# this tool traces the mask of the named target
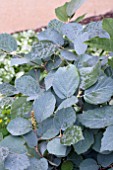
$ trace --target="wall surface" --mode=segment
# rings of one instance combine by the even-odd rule
[[[43,26],[47,25],[48,21],[51,19],[55,18],[55,16],[54,9],[59,6],[65,4],[63,3],[67,1],[65,0],[0,0],[0,33],[3,32],[13,32],[28,29],[34,29]],[[87,0],[84,4],[78,11],[76,14],[76,16],[81,15],[85,13],[87,13],[87,16],[102,14],[107,12],[113,10],[113,0]],[[68,1],[70,0],[66,0]]]

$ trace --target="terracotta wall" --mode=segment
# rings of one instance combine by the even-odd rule
[[[0,0],[0,33],[3,32],[11,32],[28,29],[31,29],[46,25],[50,19],[55,18],[55,14],[54,11],[55,7],[62,5],[67,0]],[[77,16],[85,13],[89,14],[87,16],[95,15],[100,14],[113,10],[113,0],[87,0],[85,4],[79,9],[76,15]]]

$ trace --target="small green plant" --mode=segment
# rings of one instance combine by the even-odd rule
[[[93,49],[92,42],[90,45],[90,40],[95,37],[100,37],[97,39],[105,39],[110,41],[112,31],[113,33],[113,25],[108,30],[108,25],[112,24],[112,19],[106,19],[101,22],[95,22],[84,26],[76,22],[72,23],[65,23],[55,19],[49,22],[47,29],[37,34],[38,42],[34,44],[30,52],[22,55],[16,52],[17,48],[17,43],[11,35],[7,34],[0,34],[0,51],[12,55],[11,64],[14,65],[18,65],[27,64],[34,67],[29,72],[17,79],[14,86],[7,83],[0,84],[0,92],[2,96],[1,102],[5,107],[9,102],[11,106],[10,121],[7,126],[8,136],[2,139],[0,134],[0,170],[49,170],[53,169],[70,170],[83,170],[90,169],[94,170],[105,169],[109,169],[112,167],[113,159],[113,137],[112,133],[113,129],[113,70],[109,61],[112,56],[112,48],[103,49],[99,44]],[[82,1],[73,1],[68,2],[68,9],[66,6],[66,11],[70,17],[74,14],[72,11],[77,9],[80,5]],[[94,55],[94,51],[97,51],[98,49],[98,55]]]

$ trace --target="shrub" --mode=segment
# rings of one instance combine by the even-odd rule
[[[20,65],[26,63],[35,67],[26,74],[17,79],[14,86],[7,83],[0,84],[0,92],[3,98],[2,101],[5,107],[8,101],[11,105],[11,120],[7,127],[7,131],[11,134],[0,141],[0,155],[1,169],[15,170],[48,170],[52,169],[71,170],[84,170],[88,169],[97,170],[103,168],[110,168],[113,162],[113,137],[112,133],[113,127],[113,102],[112,98],[113,94],[113,80],[112,57],[112,45],[113,19],[105,19],[101,22],[91,23],[85,26],[83,26],[77,22],[69,23],[65,23],[55,19],[49,22],[47,29],[37,35],[39,42],[33,45],[32,50],[27,54],[21,56],[19,54],[14,55],[17,48],[17,44],[15,40],[11,35],[5,34],[0,34],[0,47],[1,51],[12,55],[11,63]],[[80,3],[75,3],[73,0],[65,4],[65,16],[71,17],[73,13],[80,5]],[[100,49],[97,57],[96,49]],[[62,13],[62,7],[60,7]]]

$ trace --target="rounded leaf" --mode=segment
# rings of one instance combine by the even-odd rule
[[[12,120],[10,120],[12,121],[8,124],[7,129],[13,136],[20,136],[25,134],[31,131],[32,129],[32,124],[30,123],[31,122],[23,118],[19,117],[16,118]]]
[[[95,160],[88,158],[90,159],[86,159],[83,161],[82,162],[80,165],[80,170],[89,170],[87,169],[91,170],[89,169],[94,170],[98,170],[99,168],[99,167],[96,162]]]
[[[61,165],[61,170],[73,170],[73,163],[70,161],[67,161],[63,162],[62,167]]]
[[[15,83],[16,87],[16,88],[19,92],[28,96],[31,96],[36,95],[40,92],[40,88],[38,83],[35,79],[30,76],[26,75],[28,76],[23,76],[17,79]]]
[[[63,158],[66,154],[67,147],[62,145],[60,142],[60,138],[56,138],[48,142],[47,147],[47,149],[50,154],[53,154],[57,156],[62,156]]]
[[[79,85],[80,79],[78,71],[76,67],[77,66],[71,65],[66,66],[68,67],[60,67],[56,72],[54,76],[53,84],[53,88],[56,94],[59,98],[64,99],[72,96],[76,91]]]
[[[107,126],[105,133],[104,131],[103,137],[101,141],[101,147],[100,151],[102,152],[107,151],[113,151],[113,141],[112,143],[113,139],[113,135],[112,134],[113,130],[113,126],[109,126],[108,128]]]
[[[37,122],[41,122],[49,117],[53,114],[55,107],[56,100],[54,96],[51,92],[44,92],[46,93],[42,93],[44,94],[40,96],[35,100],[33,108],[34,108],[35,116],[35,117],[37,121]]]
[[[78,119],[80,123],[86,127],[93,129],[97,129],[106,127],[107,126],[113,125],[113,116],[112,118],[113,112],[113,106],[106,106],[98,108],[97,108],[90,110],[84,111],[84,113],[78,116]]]
[[[104,103],[110,100],[112,95],[113,95],[113,79],[109,77],[104,77],[100,78],[98,82],[96,84],[85,91],[84,98],[85,101],[91,104],[94,104],[95,105]]]
[[[79,154],[85,153],[87,150],[88,152],[88,150],[94,142],[94,140],[93,133],[91,131],[85,130],[83,134],[84,135],[84,139],[80,141],[73,146],[76,153]]]
[[[71,126],[75,123],[76,119],[76,114],[73,108],[71,106],[70,108],[64,109],[59,110],[55,115],[54,120],[55,126],[59,128],[60,129],[64,130]]]
[[[16,170],[14,169],[19,170],[23,170],[27,169],[30,165],[30,163],[28,157],[24,154],[11,153],[10,155],[9,153],[9,155],[5,161],[4,165],[5,167],[5,169],[10,170]]]
[[[109,166],[113,163],[113,153],[109,153],[111,154],[98,154],[97,157],[98,164],[105,168]]]
[[[31,158],[30,161],[30,167],[26,170],[48,170],[48,163],[46,159],[44,158],[39,159],[39,160],[35,158]]]
[[[15,152],[20,154],[28,152],[27,151],[27,150],[24,144],[25,144],[25,140],[24,142],[23,138],[19,137],[15,137],[10,135],[6,137],[0,142],[0,147],[4,147],[9,149],[10,152]]]
[[[0,34],[0,49],[2,50],[10,53],[17,50],[17,43],[15,39],[10,35],[6,33],[2,33],[4,34]]]

